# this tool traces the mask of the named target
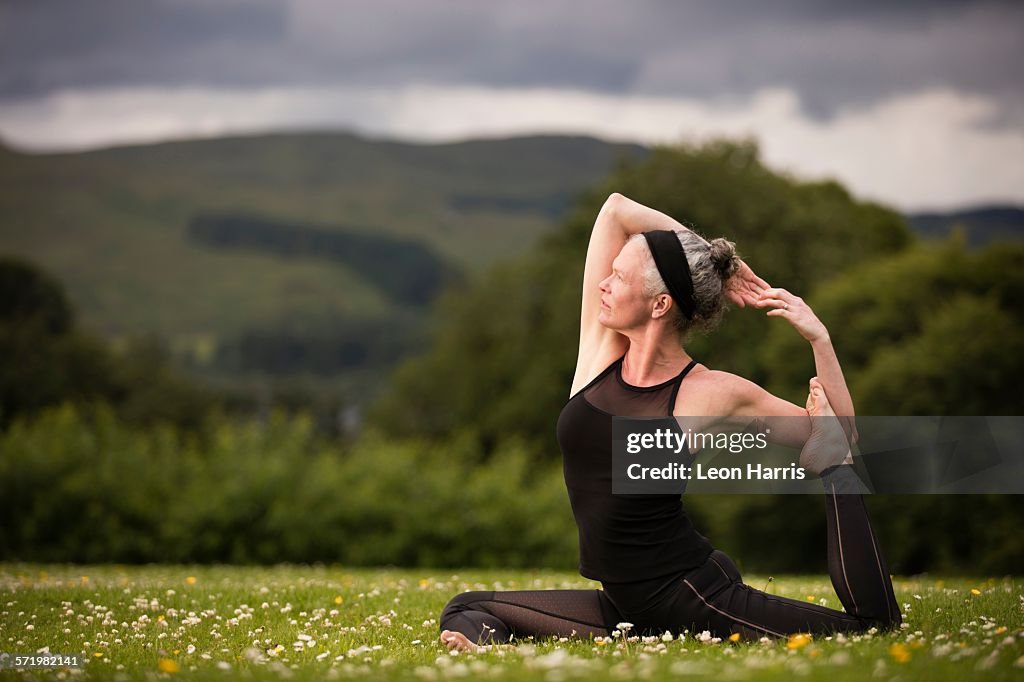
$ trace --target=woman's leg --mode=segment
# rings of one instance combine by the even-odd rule
[[[843,545],[847,554],[844,561],[834,560],[830,548],[830,563],[833,580],[840,579],[845,587],[849,577],[850,589],[837,592],[845,608],[845,612],[797,600],[768,594],[744,584],[732,560],[723,552],[715,551],[704,565],[682,579],[666,610],[667,629],[677,632],[687,628],[693,633],[707,630],[722,639],[738,632],[744,639],[758,639],[762,637],[782,637],[801,632],[820,634],[863,631],[875,626],[882,628],[895,627],[900,623],[900,614],[892,596],[891,583],[886,573],[884,584],[879,574],[869,568],[868,563],[876,563],[870,545],[866,556],[850,557],[850,545]],[[840,525],[845,526],[849,519],[840,507]],[[841,573],[844,562],[846,566],[846,578]],[[836,511],[830,503],[830,511]]]
[[[835,590],[847,613],[867,623],[884,627],[898,625],[902,619],[894,594],[888,568],[873,532],[862,494],[865,488],[849,463],[849,444],[819,382],[813,379],[806,409],[812,417],[812,432],[804,449],[816,448],[820,450],[817,454],[838,463],[819,472],[825,491],[829,573]],[[838,448],[828,444],[836,440],[829,435],[838,433]]]
[[[450,600],[444,609],[440,621],[440,630],[463,634],[471,642],[477,644],[503,643],[527,637],[574,636],[608,636],[621,618],[602,590],[532,590],[491,592],[482,591],[461,593]]]
[[[889,628],[898,626],[902,619],[894,593],[887,566],[872,529],[863,497],[860,492],[863,488],[851,466],[841,463],[820,473],[825,490],[828,565],[832,583],[845,612],[767,594],[744,585],[734,564],[725,553],[714,552],[704,566],[687,575],[674,596],[672,611],[674,621],[690,619],[692,628],[702,628],[689,614],[700,614],[699,620],[721,637],[738,631],[744,636],[782,636],[798,632],[818,633],[865,630],[871,627]],[[845,437],[821,387],[813,381],[807,408],[812,416],[812,434],[805,449],[817,447],[834,450],[833,444],[838,443],[839,451],[815,453],[820,461],[842,461],[846,453]]]
[[[829,571],[833,586],[847,613],[860,619],[870,626],[897,627],[903,620],[895,597],[887,564],[872,529],[863,496],[859,494],[842,492],[846,484],[844,478],[853,485],[859,483],[851,467],[842,465],[824,473],[822,479],[826,489],[826,513]]]

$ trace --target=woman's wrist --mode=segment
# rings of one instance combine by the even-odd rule
[[[824,349],[829,349],[832,347],[830,336],[826,327],[822,326],[819,332],[808,337],[807,339],[812,346],[813,347]]]

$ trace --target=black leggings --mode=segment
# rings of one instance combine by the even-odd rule
[[[725,553],[715,550],[700,567],[678,575],[628,584],[603,584],[604,590],[545,590],[459,593],[444,607],[439,628],[460,632],[476,643],[500,643],[527,637],[574,636],[578,637],[609,636],[619,622],[633,623],[633,633],[652,634],[708,631],[723,639],[735,633],[748,640],[805,632],[815,634],[862,631],[871,627],[892,628],[902,623],[887,567],[871,527],[861,494],[826,494],[829,573],[835,590],[846,613],[793,599],[771,595],[744,585],[735,564]]]

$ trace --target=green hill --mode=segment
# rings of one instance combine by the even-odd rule
[[[915,213],[907,216],[908,221],[913,229],[927,238],[937,239],[945,237],[954,229],[960,229],[964,231],[971,245],[977,247],[998,239],[1005,240],[1019,240],[1024,237],[1024,209],[1013,206],[992,206],[968,209],[956,212],[936,213]]]
[[[482,270],[496,260],[521,253],[552,226],[579,192],[605,176],[620,158],[644,155],[644,148],[579,137],[536,137],[428,145],[369,140],[347,134],[292,134],[177,142],[68,154],[28,155],[0,147],[0,251],[36,262],[63,282],[84,326],[113,339],[152,332],[200,368],[238,374],[256,370],[337,374],[358,369],[375,373],[420,340],[430,299],[443,287]]]

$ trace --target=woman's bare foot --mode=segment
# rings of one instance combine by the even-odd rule
[[[806,409],[811,416],[811,434],[801,451],[800,466],[818,476],[828,467],[851,462],[850,446],[843,428],[830,405],[820,382],[816,376],[809,381],[810,390],[806,405]]]
[[[483,650],[483,647],[472,642],[463,634],[459,632],[444,630],[440,636],[441,642],[445,644],[449,650],[457,650],[461,652],[475,652]]]

